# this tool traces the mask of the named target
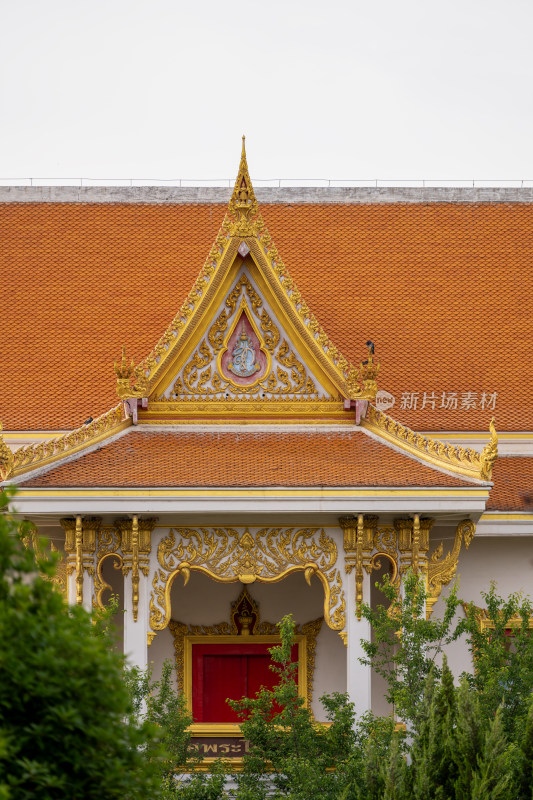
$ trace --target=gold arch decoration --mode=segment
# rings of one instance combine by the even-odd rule
[[[19,532],[22,537],[23,544],[28,549],[32,549],[38,561],[48,561],[51,553],[59,554],[57,559],[55,572],[51,578],[45,572],[40,572],[41,577],[50,581],[67,601],[67,575],[65,554],[60,552],[53,542],[50,542],[50,551],[45,548],[46,542],[45,538],[40,537],[36,526],[33,522],[25,521],[19,524]]]
[[[153,631],[163,630],[169,623],[171,611],[170,594],[173,582],[180,573],[187,584],[191,571],[198,571],[222,583],[240,582],[246,584],[255,582],[274,583],[295,572],[302,571],[309,586],[313,575],[317,576],[324,588],[324,617],[331,630],[342,631],[345,625],[345,604],[341,574],[337,566],[337,547],[334,540],[326,535],[322,528],[263,528],[253,534],[247,529],[242,533],[232,528],[180,528],[171,528],[168,535],[159,544],[157,557],[159,566],[153,578],[150,602],[150,624]]]
[[[185,641],[188,636],[205,637],[206,640],[222,636],[227,637],[251,637],[252,641],[254,637],[279,636],[279,630],[276,624],[261,620],[258,604],[244,586],[238,598],[231,605],[229,620],[211,625],[187,625],[181,622],[171,619],[168,624],[174,640],[174,646],[178,691],[183,693],[186,688],[184,679],[185,671]],[[304,637],[306,657],[306,671],[304,692],[308,706],[312,705],[317,638],[324,620],[320,618],[295,627],[294,635]],[[237,624],[236,617],[244,618],[242,612],[243,606],[253,620],[248,628]]]
[[[94,584],[94,592],[92,604],[94,608],[104,609],[103,594],[105,590],[113,591],[111,585],[105,581],[102,571],[104,562],[109,558],[113,558],[113,567],[117,570],[122,570],[123,564],[123,558],[120,552],[121,538],[120,531],[114,526],[104,526],[99,530],[98,547],[96,558],[96,572]]]

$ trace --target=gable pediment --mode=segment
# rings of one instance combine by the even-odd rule
[[[155,387],[150,399],[157,402],[210,400],[214,402],[232,400],[271,400],[288,399],[339,400],[339,391],[288,323],[282,308],[270,292],[266,292],[259,287],[255,265],[251,258],[242,259],[237,257],[210,315],[204,316],[186,347],[178,353],[165,378]]]

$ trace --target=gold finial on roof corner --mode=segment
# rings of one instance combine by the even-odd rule
[[[377,376],[379,372],[380,362],[374,363],[374,350],[376,345],[370,340],[365,343],[368,350],[368,358],[360,363],[359,368],[352,368],[348,374],[345,385],[345,390],[349,399],[356,400],[375,400],[377,392]]]
[[[228,211],[234,220],[231,230],[231,235],[243,237],[256,234],[253,218],[257,215],[258,206],[248,169],[245,145],[245,137],[243,134],[241,157],[238,172],[233,191],[228,207]]]
[[[0,478],[4,481],[10,477],[13,471],[14,457],[13,453],[5,442],[2,435],[3,427],[0,421]]]
[[[498,454],[498,437],[495,425],[495,418],[493,417],[490,422],[489,429],[491,436],[490,440],[483,449],[480,456],[480,475],[482,480],[490,481],[492,478],[492,470]]]
[[[131,378],[135,371],[135,363],[132,358],[129,364],[126,355],[125,345],[123,345],[122,352],[122,357],[120,363],[114,362],[114,370],[117,377],[117,382],[116,391],[119,398],[123,400],[133,398],[139,398],[146,397],[148,389],[148,380],[142,372],[132,386],[131,382]]]

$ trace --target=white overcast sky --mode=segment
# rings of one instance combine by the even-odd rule
[[[246,133],[251,178],[533,179],[533,0],[251,0],[236,2],[181,0],[0,0],[0,178],[227,178],[236,175],[242,133]]]

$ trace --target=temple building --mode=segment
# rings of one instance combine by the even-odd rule
[[[428,588],[427,615],[437,614],[454,578],[460,577],[460,596],[483,607],[482,593],[494,579],[500,592],[531,591],[533,574],[533,381],[527,369],[532,357],[533,193],[526,189],[253,189],[244,146],[233,192],[220,189],[0,188],[0,256],[4,278],[0,462],[2,484],[16,486],[15,510],[63,556],[55,583],[70,603],[101,607],[114,593],[123,607],[117,617],[124,654],[141,667],[174,658],[179,689],[185,692],[194,720],[193,733],[208,754],[238,757],[244,746],[227,698],[250,694],[271,680],[268,649],[276,639],[278,619],[291,612],[295,621],[299,688],[318,720],[323,720],[322,693],[346,690],[360,712],[390,713],[381,679],[360,663],[361,639],[372,635],[360,605],[382,601],[375,582],[386,573],[399,588],[408,568],[422,575]],[[470,667],[468,653],[457,643],[448,655],[455,673]]]

